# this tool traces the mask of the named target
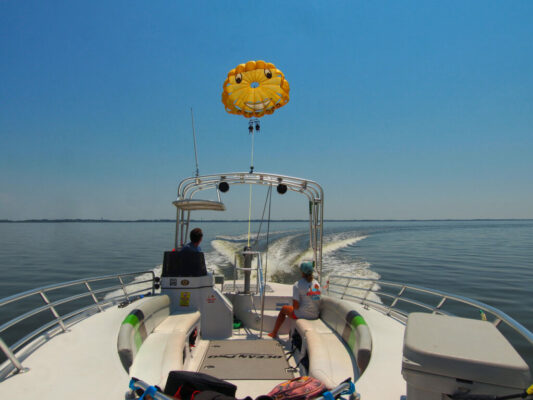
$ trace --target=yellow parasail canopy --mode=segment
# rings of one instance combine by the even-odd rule
[[[229,72],[223,86],[222,101],[228,113],[242,115],[247,118],[255,117],[259,118],[267,114],[271,114],[277,109],[288,103],[290,87],[288,82],[285,78],[283,72],[275,67],[274,64],[260,61],[250,61],[245,64],[241,64]]]

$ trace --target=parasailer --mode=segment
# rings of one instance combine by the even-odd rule
[[[241,115],[247,118],[257,117],[258,119],[266,114],[272,114],[277,109],[288,103],[290,87],[282,71],[276,68],[274,64],[259,60],[260,61],[250,61],[245,64],[240,64],[229,72],[227,78],[223,84],[222,101],[227,112],[232,114]]]

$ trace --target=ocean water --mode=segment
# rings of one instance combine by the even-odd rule
[[[508,221],[440,221],[326,222],[324,233],[324,274],[335,273],[415,284],[469,297],[497,307],[533,331],[533,220]],[[0,223],[0,298],[45,285],[87,277],[123,272],[151,270],[159,271],[164,251],[173,248],[174,223]],[[289,282],[294,279],[294,265],[310,257],[307,222],[275,222],[270,225],[268,261],[268,274],[273,279]],[[204,230],[203,248],[208,266],[230,277],[233,254],[247,243],[247,222],[200,222],[192,224]],[[259,224],[252,224],[252,241],[258,238],[256,248],[266,250],[266,225],[262,225],[262,232],[258,235]],[[533,354],[523,342],[513,344],[532,366]],[[10,344],[20,333],[23,326],[9,331],[3,338]],[[0,307],[0,324],[13,315]]]

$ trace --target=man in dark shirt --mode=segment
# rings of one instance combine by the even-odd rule
[[[194,228],[190,233],[190,242],[183,246],[177,255],[177,261],[179,266],[176,272],[179,276],[205,276],[207,273],[204,255],[200,246],[203,236],[202,230],[199,228]]]
[[[181,250],[182,251],[202,252],[201,248],[199,246],[201,242],[203,237],[203,233],[201,229],[199,228],[195,228],[191,230],[190,235],[190,239],[191,241],[184,246]]]

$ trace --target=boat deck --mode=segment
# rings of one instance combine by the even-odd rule
[[[120,325],[129,312],[135,308],[135,302],[123,308],[114,306],[72,325],[66,333],[59,333],[48,339],[41,339],[37,351],[33,351],[35,346],[27,349],[27,355],[21,358],[23,366],[29,368],[27,372],[11,375],[1,382],[1,397],[19,400],[32,398],[49,399],[60,399],[75,398],[80,400],[101,399],[123,399],[128,388],[129,378],[120,361],[117,351],[117,338]]]
[[[135,302],[123,308],[110,307],[103,312],[95,314],[72,325],[66,333],[58,333],[47,338],[42,338],[24,350],[21,360],[27,372],[9,375],[1,383],[1,397],[8,397],[15,400],[32,398],[51,399],[75,398],[80,400],[97,398],[108,399],[123,399],[128,390],[129,376],[122,366],[117,353],[117,336],[122,320],[137,306]],[[366,399],[398,399],[405,394],[405,383],[401,375],[401,362],[404,325],[372,309],[368,310],[356,305],[358,311],[365,319],[372,330],[373,350],[369,366],[356,383],[356,390]],[[267,393],[277,384],[298,375],[292,368],[296,367],[294,359],[290,357],[289,361],[277,359],[282,365],[273,366],[271,370],[280,374],[267,377],[264,367],[260,376],[250,376],[239,375],[223,377],[238,386],[237,397],[242,398],[248,395],[253,397]],[[237,342],[245,339],[255,345],[261,344],[268,351],[275,348],[279,355],[290,351],[288,335],[281,335],[279,342],[274,342],[265,335],[260,339],[257,331],[243,328],[234,331],[232,338],[228,342]],[[198,355],[188,369],[200,371],[206,360],[204,355],[209,353],[210,341],[202,340],[197,344]],[[253,360],[260,365],[263,360]],[[347,375],[353,375],[353,371],[347,371]],[[248,350],[244,348],[239,352],[244,353]]]

